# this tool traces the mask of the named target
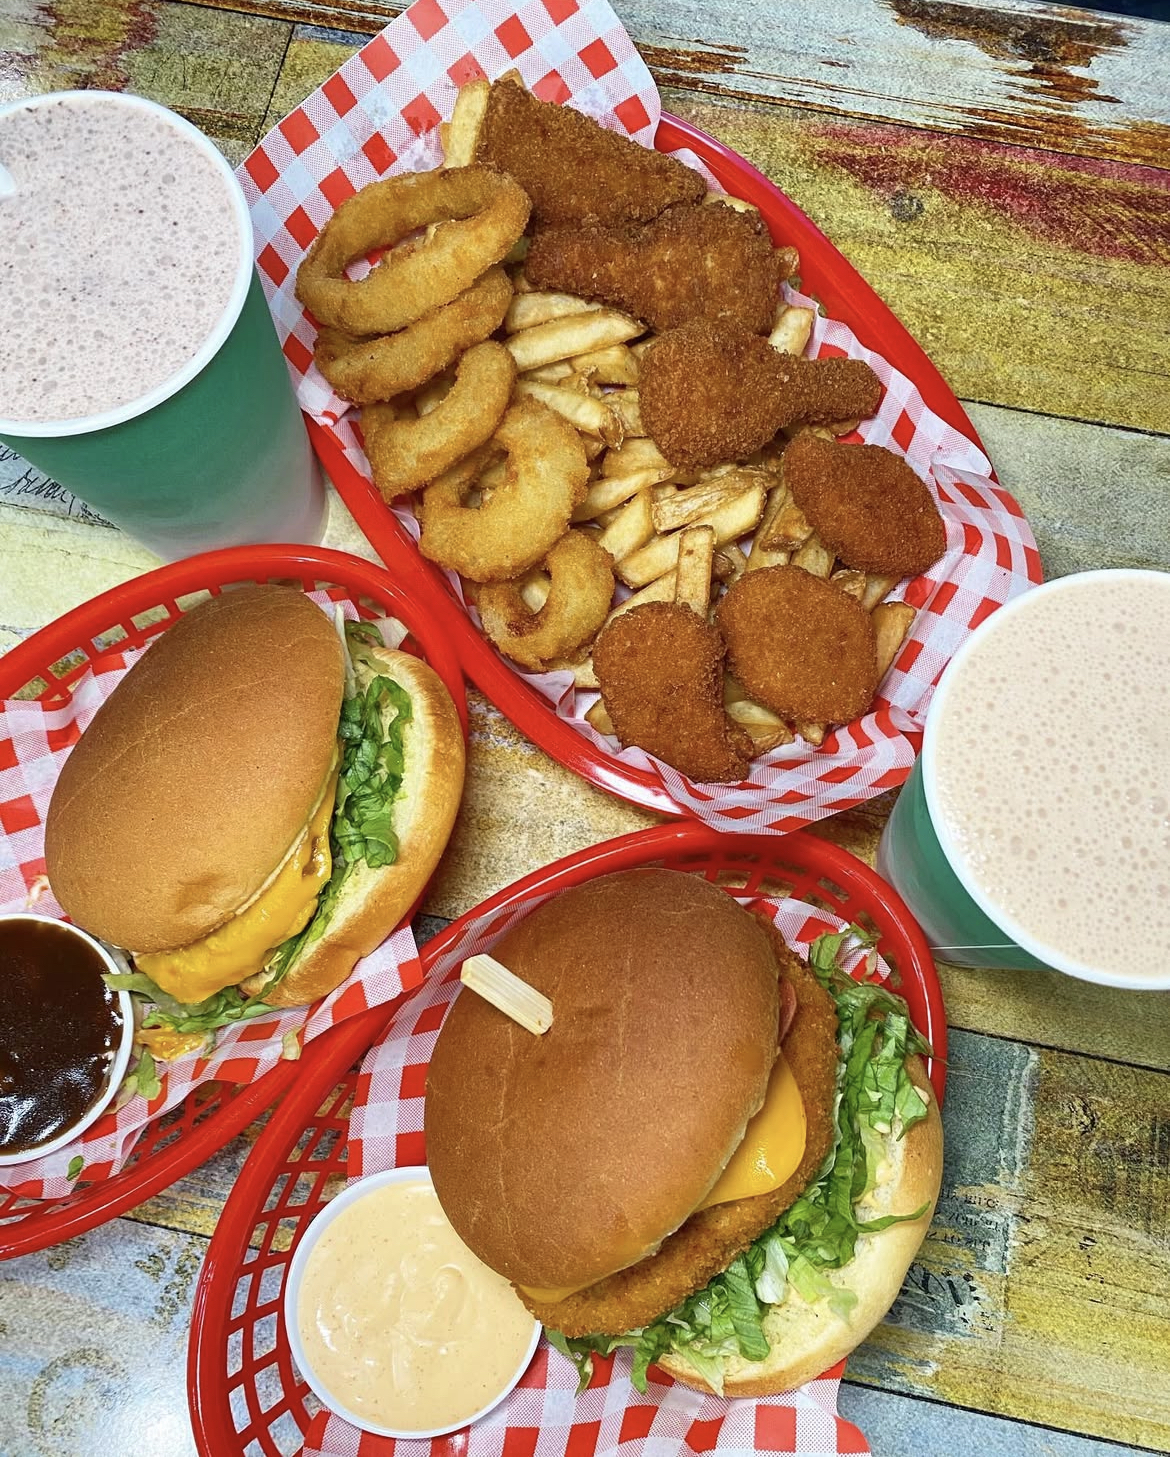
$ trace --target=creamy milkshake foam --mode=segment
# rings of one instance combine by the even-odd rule
[[[956,870],[996,922],[1038,954],[1046,947],[1061,958],[1120,975],[1163,972],[1170,928],[1170,573],[1080,576],[990,620],[989,630],[942,691],[926,749],[933,766],[932,818]]]
[[[128,404],[165,382],[190,361],[213,330],[234,288],[240,251],[240,229],[226,182],[197,144],[164,118],[140,108],[72,95],[0,116],[0,162],[13,178],[16,190],[0,197],[0,355],[0,419],[33,422],[78,419]]]

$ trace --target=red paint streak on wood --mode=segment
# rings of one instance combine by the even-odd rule
[[[873,124],[811,127],[821,140],[813,145],[819,160],[837,166],[873,192],[888,197],[896,215],[909,220],[923,214],[932,191],[958,201],[986,206],[1049,244],[1102,257],[1156,265],[1170,264],[1170,172],[1108,160],[1060,156],[1035,148],[1004,147],[965,137],[932,140],[909,128]]]

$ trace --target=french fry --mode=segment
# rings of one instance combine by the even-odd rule
[[[490,82],[480,77],[463,85],[458,91],[451,119],[440,131],[444,150],[444,167],[461,167],[473,164],[478,136],[489,100]]]
[[[872,612],[894,587],[899,579],[895,577],[869,574],[867,577],[865,590],[861,599],[862,604],[865,609]]]
[[[764,486],[760,485],[746,489],[731,496],[693,524],[705,524],[714,527],[716,546],[735,540],[751,531],[758,521],[763,509],[765,494]],[[675,533],[654,538],[619,564],[618,575],[629,586],[637,588],[645,585],[677,567],[680,535]]]
[[[602,475],[607,476],[623,476],[635,471],[650,469],[673,473],[673,468],[661,453],[655,443],[647,437],[625,439],[620,447],[613,448],[607,454],[602,466]],[[668,475],[659,475],[658,480],[668,479]]]
[[[739,579],[747,568],[747,557],[737,543],[728,543],[714,554],[712,566],[712,574],[715,579],[727,585]]]
[[[515,390],[516,395],[536,398],[568,420],[579,430],[607,441],[621,438],[620,424],[602,401],[579,393],[560,384],[547,384],[525,378],[516,381]]]
[[[744,212],[758,212],[758,208],[754,204],[735,196],[709,191],[703,198],[704,204],[719,204],[728,206],[737,211]]]
[[[786,487],[781,484],[770,488],[765,508],[752,543],[745,570],[749,572],[760,570],[771,566],[788,564],[791,553],[787,547],[772,547],[767,544],[778,516],[791,498]]]
[[[549,594],[551,583],[549,577],[543,572],[534,575],[525,580],[519,590],[519,594],[526,607],[534,614],[538,613],[544,606]]]
[[[814,532],[792,557],[792,564],[799,567],[816,577],[828,579],[832,571],[836,556],[824,546]]]
[[[563,360],[551,363],[526,372],[520,376],[521,379],[546,383],[559,383],[574,375],[574,370],[569,361]]]
[[[771,711],[749,699],[743,698],[726,705],[727,714],[750,734],[756,753],[765,753],[776,747],[793,742],[795,736],[787,723]]]
[[[711,525],[687,526],[680,534],[676,575],[675,602],[689,607],[702,617],[706,617],[710,604],[715,533]]]
[[[815,319],[815,311],[802,307],[782,305],[768,341],[771,346],[779,352],[794,355],[801,355],[807,345]]]
[[[599,697],[585,714],[585,719],[597,732],[611,737],[615,737],[613,724],[603,700]]]
[[[595,519],[621,505],[637,493],[655,485],[653,470],[634,472],[626,476],[602,477],[592,483],[584,500],[572,513],[572,521],[581,522]]]
[[[600,312],[602,306],[570,294],[537,290],[514,296],[505,316],[504,325],[506,332],[510,334],[555,320],[590,313]]]
[[[833,572],[829,579],[831,583],[850,596],[860,601],[865,590],[866,578],[864,573],[851,569],[843,568]]]
[[[644,331],[642,324],[614,310],[591,310],[567,317],[558,317],[511,335],[505,342],[521,372],[562,359],[568,359],[635,338]]]
[[[620,510],[598,539],[598,543],[608,551],[617,564],[644,545],[654,534],[654,526],[649,495],[644,490],[634,495]]]
[[[654,508],[654,519],[657,530],[666,532],[698,522],[727,501],[749,490],[764,491],[765,485],[758,472],[737,471],[704,483],[676,491],[671,495],[656,502]]]
[[[617,344],[574,358],[573,363],[576,370],[587,378],[592,385],[637,385],[639,378],[639,364],[625,344]]]
[[[442,401],[449,392],[453,385],[453,378],[441,376],[428,384],[415,395],[415,407],[419,417],[421,418],[433,411]]]
[[[675,598],[677,579],[677,572],[672,569],[625,599],[612,608],[606,621],[606,625],[628,610],[650,602],[673,602]]]
[[[813,747],[820,747],[823,743],[826,736],[826,725],[814,723],[796,723],[795,728],[797,734]]]
[[[652,503],[671,499],[678,494],[678,487],[672,482],[661,482],[653,484],[650,489]]]
[[[581,437],[587,461],[592,462],[598,458],[607,447],[603,438],[585,435]]]
[[[611,391],[606,398],[606,402],[622,422],[624,434],[624,438],[645,436],[645,431],[641,423],[639,394],[636,390],[628,388],[619,388]]]
[[[871,613],[877,641],[877,665],[879,681],[885,676],[892,664],[914,620],[916,613],[914,608],[905,602],[883,602],[874,608]]]
[[[786,489],[785,496],[772,520],[757,533],[756,542],[766,549],[791,552],[799,550],[813,535],[812,527]]]

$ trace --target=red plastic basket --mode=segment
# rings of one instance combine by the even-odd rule
[[[405,997],[389,1008],[374,1009],[304,1056],[297,1085],[275,1113],[248,1158],[217,1225],[198,1281],[188,1353],[188,1393],[195,1440],[203,1457],[283,1457],[299,1451],[317,1404],[293,1365],[282,1317],[284,1282],[294,1248],[312,1219],[345,1181],[348,1122],[358,1078],[352,1063],[385,1029]],[[945,1086],[946,1023],[941,993],[926,940],[898,895],[857,859],[834,845],[802,832],[783,837],[730,836],[689,821],[660,826],[597,845],[533,873],[455,921],[421,950],[424,970],[431,971],[484,916],[614,871],[644,865],[661,865],[698,874],[726,888],[769,897],[790,896],[879,931],[879,951],[893,971],[916,1024],[935,1049],[927,1070],[940,1100]],[[464,1449],[459,1435],[433,1442],[432,1453],[453,1457]]]
[[[521,731],[559,762],[602,789],[664,814],[675,816],[685,813],[646,771],[626,763],[590,741],[557,715],[545,698],[494,650],[455,600],[443,572],[419,556],[415,543],[389,510],[371,481],[353,466],[330,431],[312,420],[308,425],[314,446],[326,469],[366,537],[386,563],[397,570],[408,562],[421,569],[436,589],[437,608],[468,676]],[[865,346],[879,353],[914,383],[931,410],[974,442],[982,444],[968,416],[930,359],[882,300],[809,218],[756,168],[714,138],[666,112],[662,114],[654,143],[660,152],[689,148],[706,164],[725,189],[758,207],[778,244],[795,245],[801,257],[801,290],[819,298],[827,315],[847,325]]]
[[[295,545],[240,546],[193,557],[145,574],[94,598],[33,635],[0,659],[0,701],[22,696],[53,706],[67,701],[77,679],[114,644],[120,652],[146,644],[199,601],[237,584],[279,581],[350,597],[365,618],[394,615],[411,630],[405,646],[419,652],[439,673],[457,705],[466,734],[467,714],[462,672],[445,634],[426,603],[431,590],[410,573],[410,595],[381,566],[342,552]],[[287,1061],[249,1086],[212,1081],[202,1084],[180,1105],[146,1127],[127,1163],[118,1174],[86,1186],[84,1179],[66,1198],[37,1200],[0,1188],[0,1260],[26,1254],[72,1237],[115,1217],[163,1189],[207,1159],[285,1093],[300,1074],[301,1064]],[[344,1022],[313,1045],[313,1050],[335,1041],[349,1048],[350,1025]]]

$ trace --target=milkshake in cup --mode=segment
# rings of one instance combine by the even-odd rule
[[[80,91],[45,95],[0,107],[0,389],[0,439],[148,547],[167,558],[252,541],[318,541],[324,526],[324,492],[282,353],[254,268],[251,221],[241,189],[226,160],[202,133],[172,112],[144,99],[110,92]]]
[[[1097,983],[1136,989],[1170,988],[1170,572],[1119,568],[1057,579],[1015,598],[979,626],[944,671],[928,711],[922,754],[900,795],[878,847],[877,870],[908,902],[939,959],[968,967],[1051,968]]]

